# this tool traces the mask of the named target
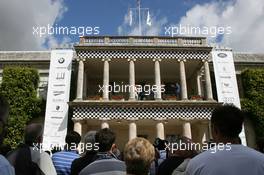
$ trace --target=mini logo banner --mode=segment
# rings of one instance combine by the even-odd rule
[[[71,76],[72,65],[73,51],[71,50],[52,50],[51,53],[50,67],[49,71],[48,90],[46,107],[45,120],[43,139],[43,150],[51,150],[52,147],[58,145],[60,146],[65,144],[65,137],[67,132],[68,110],[68,106],[67,102],[69,101],[70,88]]]

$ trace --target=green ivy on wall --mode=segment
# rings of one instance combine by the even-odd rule
[[[14,149],[19,143],[23,141],[24,129],[27,123],[33,118],[38,116],[41,110],[41,100],[37,96],[37,91],[39,80],[39,75],[37,70],[32,68],[24,67],[5,67],[3,70],[3,74],[2,83],[0,87],[0,93],[8,99],[10,105],[10,109],[8,121],[7,135],[4,143],[9,145]]]
[[[249,115],[250,119],[252,120],[255,127],[256,137],[257,135],[257,140],[262,139],[264,138],[264,69],[248,69],[244,71],[243,71],[241,75],[242,76],[242,80],[245,98],[241,100],[242,104],[242,109],[246,111]]]

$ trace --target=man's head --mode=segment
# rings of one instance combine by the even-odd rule
[[[219,143],[222,142],[233,140],[237,140],[242,129],[243,122],[245,117],[243,112],[241,110],[234,106],[230,105],[225,105],[218,108],[213,111],[211,119],[212,129],[212,134],[215,142]]]
[[[196,147],[192,140],[184,136],[182,136],[174,139],[176,140],[169,143],[177,143],[173,145],[173,150],[172,148],[170,152],[172,154],[169,156],[177,156],[185,158],[192,158],[197,155]]]
[[[143,138],[139,138],[139,137],[131,140],[127,143],[124,149],[124,158],[127,168],[127,173],[129,174],[140,175],[144,175],[148,174],[150,167],[150,166],[153,161],[155,157],[155,150],[153,145],[147,140]]]
[[[24,138],[25,144],[33,146],[32,145],[34,144],[38,144],[42,142],[43,127],[42,124],[34,123],[32,124],[28,124],[30,125],[26,126]]]
[[[159,150],[165,150],[167,142],[166,140],[163,140],[159,138],[156,138],[154,142],[154,147],[158,149]]]
[[[96,133],[95,138],[95,140],[98,144],[99,142],[99,152],[108,152],[112,150],[112,149],[115,145],[114,146],[115,138],[115,133],[108,128],[105,128],[100,130]]]
[[[80,134],[74,131],[69,131],[71,132],[68,132],[66,136],[65,141],[68,147],[68,149],[72,148],[77,149],[78,146],[81,140],[81,138]]]
[[[85,145],[84,148],[86,153],[88,151],[87,148],[88,145],[93,145],[94,146],[96,142],[95,143],[95,139],[96,131],[90,131],[86,133],[83,139]],[[93,151],[95,150],[90,150]]]
[[[5,128],[7,121],[8,114],[9,110],[9,106],[8,103],[3,96],[0,95],[0,146],[2,143],[4,138],[6,131],[5,133]]]

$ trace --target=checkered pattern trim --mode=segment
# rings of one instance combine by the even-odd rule
[[[210,119],[211,113],[213,109],[214,108],[188,107],[162,107],[164,108],[158,107],[153,108],[135,107],[74,107],[73,110],[73,119],[101,119],[99,120],[106,119],[124,119],[128,120],[135,119],[155,119],[157,120],[162,119],[160,120],[169,119]]]
[[[102,59],[107,58],[111,59],[115,58],[134,59],[195,59],[199,60],[208,59],[209,57],[210,52],[202,51],[160,51],[156,50],[150,51],[138,51],[118,50],[81,50],[76,52],[79,58],[92,59],[97,58]]]

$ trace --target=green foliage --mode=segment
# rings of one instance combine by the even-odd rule
[[[42,101],[37,97],[37,91],[39,80],[39,75],[36,69],[25,67],[5,67],[3,71],[3,76],[2,83],[0,87],[0,93],[8,99],[10,105],[10,109],[8,123],[8,128],[7,136],[4,142],[14,148],[18,144],[23,141],[24,128],[29,121],[33,118],[38,116],[41,110],[40,106]]]
[[[255,131],[258,139],[264,138],[264,69],[247,69],[249,70],[245,70],[242,74],[242,81],[245,95],[245,99],[242,100],[242,109],[243,109],[248,112],[249,116],[252,120],[255,126]]]

